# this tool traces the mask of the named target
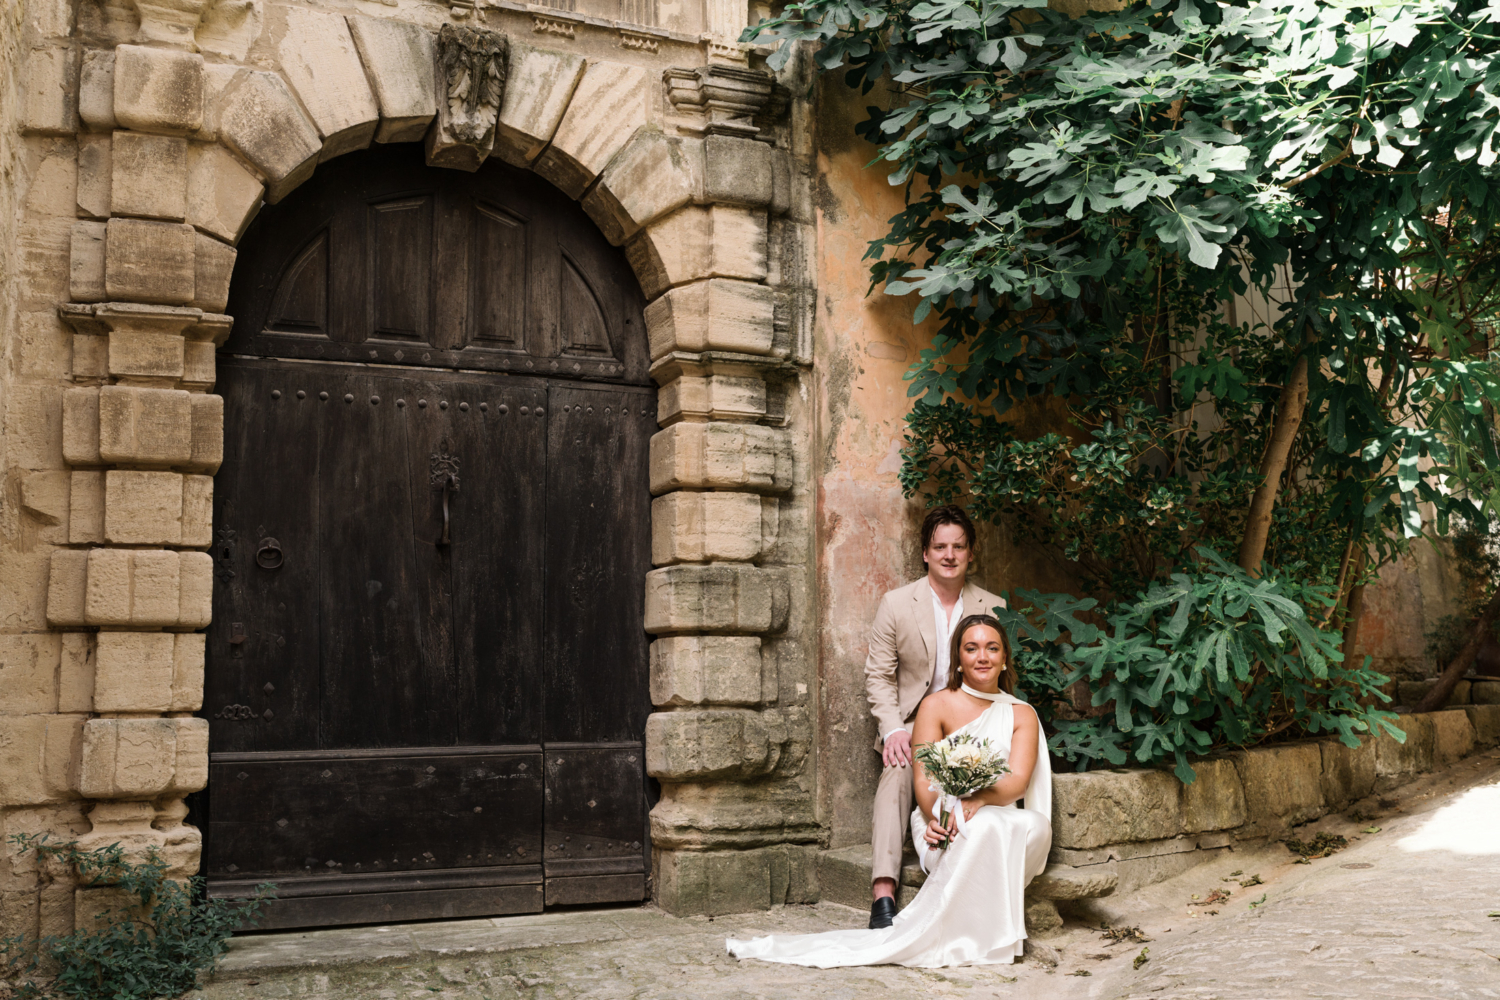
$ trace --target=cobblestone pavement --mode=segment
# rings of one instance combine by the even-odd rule
[[[1377,803],[1362,803],[1357,817],[1330,817],[1296,831],[1305,840],[1321,830],[1350,837],[1348,849],[1301,866],[1281,844],[1246,846],[1167,882],[1115,899],[1096,901],[1092,913],[1039,945],[1027,960],[1012,967],[929,971],[884,967],[821,971],[735,960],[724,954],[724,937],[862,926],[864,913],[837,905],[799,906],[731,917],[674,919],[648,907],[389,927],[255,935],[239,939],[214,981],[192,997],[208,1000],[260,1000],[266,998],[529,1000],[777,1000],[815,996],[822,1000],[884,996],[1130,1000],[1300,1000],[1304,998],[1392,998],[1398,1000],[1500,998],[1500,916],[1500,851],[1500,752],[1469,760]],[[1112,944],[1101,936],[1095,920],[1139,927],[1147,941]],[[1213,905],[1202,902],[1215,888],[1229,891],[1229,898]]]

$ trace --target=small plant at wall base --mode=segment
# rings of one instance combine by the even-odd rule
[[[777,43],[773,65],[804,41],[822,69],[883,98],[860,127],[908,204],[869,250],[874,280],[890,294],[917,296],[916,319],[938,318],[939,332],[913,369],[903,488],[936,502],[956,499],[1067,565],[1085,595],[1023,594],[1010,621],[1031,693],[1054,720],[1053,749],[1080,762],[1173,762],[1186,781],[1194,755],[1283,735],[1397,733],[1376,673],[1350,661],[1365,582],[1422,533],[1446,534],[1455,514],[1486,524],[1500,498],[1500,448],[1494,425],[1500,385],[1494,338],[1500,305],[1500,9],[1475,0],[1419,0],[1399,6],[1140,0],[1070,19],[1039,0],[801,0],[745,36]],[[1065,718],[1065,687],[1086,679],[1099,717]],[[1231,305],[1266,301],[1264,322],[1244,322]],[[1443,674],[1454,681],[1473,640]],[[1498,597],[1474,628],[1500,616]]]
[[[153,848],[142,862],[128,860],[119,844],[92,850],[80,850],[75,843],[52,843],[46,835],[15,834],[8,838],[19,856],[33,852],[40,861],[63,865],[76,875],[79,887],[109,887],[129,903],[100,916],[97,929],[82,928],[68,934],[32,940],[16,937],[0,940],[0,969],[21,983],[12,992],[16,999],[55,996],[92,1000],[147,1000],[178,995],[196,986],[199,973],[210,971],[224,953],[226,942],[237,928],[254,923],[262,907],[274,897],[274,885],[261,885],[250,900],[204,899],[204,880],[200,877],[178,880],[167,877],[168,865]],[[44,968],[53,973],[48,979],[37,975]]]

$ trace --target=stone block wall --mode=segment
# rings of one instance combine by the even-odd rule
[[[1167,770],[1112,770],[1054,774],[1052,877],[1074,881],[1085,879],[1091,870],[1112,870],[1118,875],[1117,891],[1124,892],[1174,876],[1245,839],[1286,837],[1290,828],[1346,808],[1372,794],[1386,792],[1476,752],[1500,745],[1500,705],[1471,705],[1464,708],[1400,717],[1397,726],[1407,734],[1404,743],[1389,737],[1363,738],[1357,750],[1332,738],[1246,750],[1195,763],[1196,782],[1184,786]]]
[[[671,912],[717,912],[814,897],[810,855],[823,836],[813,805],[812,417],[808,407],[813,246],[808,115],[790,110],[788,91],[734,42],[745,10],[703,35],[509,3],[425,3],[357,12],[319,4],[94,4],[47,0],[0,24],[6,71],[0,75],[0,170],[0,255],[4,489],[0,518],[0,832],[37,831],[166,852],[179,874],[197,871],[200,835],[185,822],[184,796],[206,784],[208,721],[199,718],[212,590],[212,478],[223,457],[224,405],[214,391],[215,353],[234,321],[224,313],[239,240],[262,204],[283,199],[327,160],[381,142],[423,142],[430,165],[472,171],[491,156],[534,171],[578,201],[632,264],[648,299],[647,328],[662,427],[650,446],[653,563],[643,615],[653,643],[646,761],[663,794],[652,815],[655,898]],[[0,859],[0,933],[65,930],[103,905],[9,854]],[[453,99],[437,58],[439,29],[454,21],[509,36],[509,84],[498,107]]]

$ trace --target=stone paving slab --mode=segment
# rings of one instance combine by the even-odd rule
[[[210,1000],[315,997],[337,1000],[511,1000],[793,1000],[862,1000],[879,997],[1023,998],[1041,1000],[1470,1000],[1500,999],[1500,920],[1486,915],[1500,909],[1500,752],[1491,752],[1428,778],[1353,815],[1327,817],[1294,832],[1304,840],[1323,830],[1351,838],[1346,850],[1301,866],[1281,843],[1239,842],[1224,856],[1168,881],[1123,896],[1088,901],[1063,934],[1046,939],[1023,964],[983,969],[915,970],[896,967],[820,970],[734,960],[724,952],[724,938],[863,926],[865,911],[830,903],[724,917],[675,919],[647,906],[387,927],[270,933],[239,938],[215,979],[192,996]],[[1101,937],[1098,921],[1138,926],[1149,941],[1112,944]],[[1230,898],[1211,907],[1201,901],[1220,887]],[[1262,884],[1240,886],[1254,874]],[[1145,947],[1147,962],[1133,965]]]

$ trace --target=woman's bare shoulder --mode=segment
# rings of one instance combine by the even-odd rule
[[[1039,719],[1033,707],[1023,701],[1013,706],[1013,724],[1015,729],[1036,729],[1039,725]]]
[[[940,720],[946,717],[954,702],[954,692],[947,689],[927,695],[921,702],[918,709],[918,718],[925,717],[934,720]]]

